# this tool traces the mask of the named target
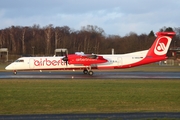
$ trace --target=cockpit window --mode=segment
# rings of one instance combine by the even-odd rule
[[[19,62],[24,62],[24,60],[19,60]]]
[[[14,62],[24,62],[24,60],[23,59],[19,59]]]

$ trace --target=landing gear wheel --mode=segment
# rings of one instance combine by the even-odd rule
[[[83,72],[84,74],[88,74],[88,70],[86,69],[84,69]]]
[[[93,75],[93,71],[89,71],[88,74],[92,76]]]
[[[13,74],[16,75],[17,73],[17,71],[14,71]]]

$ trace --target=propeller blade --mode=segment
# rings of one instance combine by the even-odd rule
[[[61,59],[64,61],[68,61],[68,58],[66,56]]]
[[[67,66],[68,62],[67,60],[66,62],[66,66]]]
[[[66,56],[61,59],[64,61],[65,61],[67,67],[68,62],[68,58],[67,54],[64,55]]]

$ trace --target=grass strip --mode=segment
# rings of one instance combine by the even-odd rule
[[[5,80],[0,80],[0,114],[41,114],[50,113],[54,114],[59,113],[100,113],[123,112],[180,112],[180,80],[175,80],[171,79],[165,80],[142,80],[144,79],[137,80],[133,79],[125,80],[100,80],[61,80],[54,79],[46,80],[33,80],[35,79],[19,80],[15,79],[11,80],[7,80],[3,79]]]

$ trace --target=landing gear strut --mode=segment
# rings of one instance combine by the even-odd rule
[[[93,75],[93,71],[92,71],[90,66],[88,71],[88,66],[87,68],[83,70],[84,75],[85,74],[88,74],[92,76]]]
[[[13,74],[16,75],[17,73],[16,69],[15,71],[14,69]]]

